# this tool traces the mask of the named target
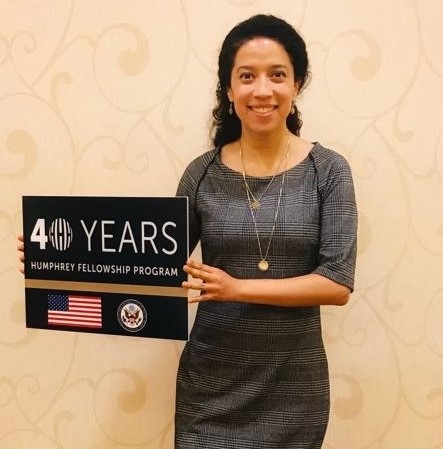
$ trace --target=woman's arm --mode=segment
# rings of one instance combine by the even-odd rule
[[[191,275],[193,279],[183,282],[182,286],[188,289],[201,291],[199,295],[190,297],[188,302],[217,301],[246,302],[258,304],[292,307],[314,306],[321,305],[343,305],[347,303],[351,292],[350,288],[340,284],[324,276],[314,273],[296,277],[280,279],[238,279],[231,276],[222,270],[190,259],[184,267],[185,272]]]

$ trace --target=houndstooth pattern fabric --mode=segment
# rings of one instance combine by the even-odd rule
[[[285,307],[214,301],[200,303],[190,337],[181,356],[177,379],[175,449],[321,449],[329,415],[329,381],[327,361],[322,339],[319,307]],[[261,206],[257,211],[256,220],[263,250],[267,247],[281,184],[284,179],[280,210],[268,255],[269,271],[261,272],[257,267],[260,254],[242,175],[222,164],[218,150],[212,150],[197,158],[188,166],[179,184],[177,195],[189,197],[190,233],[190,249],[201,239],[203,261],[240,278],[285,278],[315,272],[353,289],[356,246],[357,215],[352,177],[348,163],[341,155],[316,143],[307,158],[296,166],[277,176],[261,200]],[[246,177],[256,198],[266,187],[271,177]]]

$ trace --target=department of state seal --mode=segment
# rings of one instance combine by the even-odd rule
[[[130,332],[138,332],[144,328],[147,323],[147,312],[145,308],[142,303],[133,299],[129,299],[120,304],[118,309],[117,316],[119,322],[122,327],[126,330]]]

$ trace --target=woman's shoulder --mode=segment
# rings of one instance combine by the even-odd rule
[[[184,171],[183,176],[187,176],[193,178],[200,178],[202,174],[207,168],[215,159],[219,151],[218,147],[213,149],[209,150],[198,156],[193,159],[187,166]]]
[[[320,190],[323,191],[331,186],[339,184],[353,185],[353,178],[350,166],[345,156],[335,150],[326,147],[316,142],[310,153],[310,158],[318,178]]]
[[[214,148],[209,150],[208,150],[202,154],[196,157],[191,163],[205,165],[216,157],[219,152],[219,148]]]
[[[312,159],[317,170],[325,171],[329,172],[330,170],[339,169],[349,170],[349,163],[345,156],[339,152],[333,149],[327,147],[316,141],[310,153],[311,160]]]
[[[323,145],[319,142],[315,142],[311,151],[311,155],[320,163],[347,162],[345,156],[336,150],[330,148]]]

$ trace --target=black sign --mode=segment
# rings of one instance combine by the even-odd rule
[[[188,336],[187,292],[180,285],[187,277],[183,270],[183,266],[188,256],[188,211],[187,198],[67,197],[23,196],[23,217],[25,250],[26,327],[60,330],[185,340]]]

